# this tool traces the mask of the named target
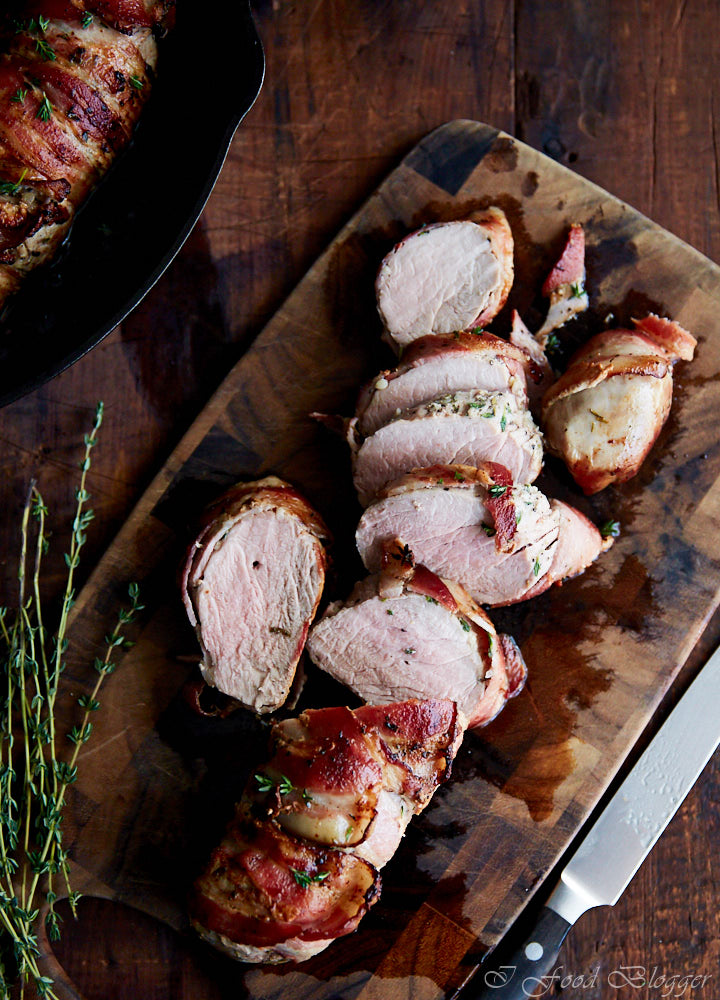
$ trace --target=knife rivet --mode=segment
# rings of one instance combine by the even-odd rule
[[[543,956],[544,950],[542,945],[538,942],[529,942],[525,948],[525,955],[528,960],[533,961],[537,961]]]

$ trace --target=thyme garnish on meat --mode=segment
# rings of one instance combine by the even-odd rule
[[[41,896],[47,905],[46,927],[51,941],[60,937],[60,917],[53,906],[58,898],[58,881],[62,881],[74,916],[80,894],[71,889],[68,854],[63,841],[62,818],[67,788],[77,780],[79,751],[93,733],[89,716],[99,708],[98,693],[105,678],[116,668],[112,658],[118,650],[131,645],[124,636],[125,627],[141,609],[137,584],[129,585],[129,607],[120,609],[114,630],[105,638],[105,654],[93,661],[98,675],[91,692],[77,699],[83,711],[80,722],[65,734],[59,731],[55,711],[60,678],[65,666],[69,613],[75,601],[74,579],[93,513],[87,506],[86,480],[103,413],[102,404],[98,404],[91,432],[86,437],[69,550],[65,555],[67,575],[55,634],[47,627],[41,600],[42,559],[49,547],[48,510],[35,483],[31,485],[21,519],[21,548],[18,573],[18,610],[12,616],[7,606],[0,609],[0,997],[9,997],[12,983],[33,981],[39,997],[55,998],[52,980],[39,974],[36,924]],[[63,736],[75,747],[68,756],[61,751]]]
[[[312,801],[312,797],[307,789],[294,786],[288,777],[281,774],[278,779],[274,779],[269,775],[263,772],[256,772],[253,777],[258,786],[258,790],[262,793],[268,793],[276,790],[281,795],[290,795],[295,791],[306,805]]]
[[[53,106],[44,90],[42,92],[42,98],[38,107],[35,117],[44,122],[49,121],[52,115]]]
[[[328,871],[321,871],[314,874],[300,871],[294,868],[289,868],[297,884],[302,888],[307,888],[311,886],[309,885],[322,883],[330,874]]]
[[[9,181],[4,181],[0,182],[0,194],[7,195],[13,195],[17,194],[28,172],[28,168],[24,168],[17,181],[13,182]]]

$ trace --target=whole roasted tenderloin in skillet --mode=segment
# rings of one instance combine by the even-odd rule
[[[174,0],[152,3],[147,0],[32,0],[11,13],[0,14],[0,260],[0,304],[17,289],[26,273],[53,256],[85,198],[129,140],[150,91],[158,51],[152,28],[172,23]]]
[[[513,280],[513,238],[507,219],[499,208],[490,208],[468,220],[439,223],[427,226],[403,239],[382,261],[376,282],[377,306],[386,331],[386,339],[400,351],[413,341],[428,335],[449,333],[488,324],[504,305]]]
[[[409,471],[438,464],[462,464],[476,467],[487,461],[505,465],[515,483],[523,484],[532,482],[540,472],[543,458],[542,437],[528,410],[518,404],[517,396],[508,392],[469,391],[453,393],[404,411],[365,439],[357,434],[355,420],[351,421],[348,438],[353,452],[353,477],[361,504],[366,507],[379,491]]]
[[[442,579],[421,566],[413,567],[408,551],[399,547],[387,559],[385,570],[358,583],[346,603],[334,603],[311,630],[307,650],[315,663],[368,702],[380,704],[410,697],[448,698],[455,701],[471,727],[490,721],[524,684],[525,668],[517,647],[509,637],[498,635],[488,617],[459,585]]]
[[[338,937],[352,932],[380,893],[379,869],[394,855],[410,819],[426,806],[438,785],[446,780],[465,729],[453,701],[412,700],[400,704],[312,710],[272,726],[270,760],[252,776],[232,822],[193,889],[189,908],[194,927],[206,940],[233,957],[248,962],[303,961],[322,950]]]
[[[401,412],[454,392],[477,390],[508,392],[514,394],[521,406],[527,405],[526,373],[532,365],[526,353],[498,337],[486,332],[459,332],[453,334],[426,337],[413,342],[403,354],[402,360],[396,368],[381,372],[370,381],[360,393],[356,413],[359,432],[367,437]]]
[[[408,545],[416,561],[440,576],[459,582],[479,604],[504,605],[534,596],[561,579],[578,574],[608,546],[596,528],[580,513],[556,500],[549,500],[535,486],[514,486],[505,468],[489,462],[477,469],[463,466],[437,466],[412,472],[381,492],[380,497],[365,510],[356,533],[356,542],[365,566],[373,573],[381,569],[384,547],[398,536]]]
[[[316,613],[323,589],[327,560],[324,544],[329,534],[318,514],[289,484],[272,476],[233,487],[208,509],[204,528],[188,552],[182,582],[185,607],[200,643],[202,654],[201,668],[205,681],[258,713],[276,710],[287,698],[310,625]]]

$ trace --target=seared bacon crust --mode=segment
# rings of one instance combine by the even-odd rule
[[[395,852],[410,818],[425,807],[438,785],[449,777],[451,764],[464,733],[455,704],[449,701],[414,701],[386,706],[368,706],[352,711],[345,707],[311,710],[273,726],[270,761],[253,776],[220,845],[212,854],[208,866],[195,883],[190,900],[190,917],[199,933],[221,949],[246,961],[272,962],[307,959],[341,936],[353,931],[380,893],[379,869]],[[352,831],[364,819],[363,836],[338,840],[332,830]],[[327,827],[327,812],[332,799],[342,823]]]
[[[242,944],[265,948],[295,938],[304,941],[323,941],[350,933],[379,895],[379,875],[368,862],[348,852],[327,849],[292,837],[275,824],[255,819],[248,812],[247,804],[241,804],[220,845],[212,854],[208,867],[196,882],[190,903],[191,918],[200,927]]]

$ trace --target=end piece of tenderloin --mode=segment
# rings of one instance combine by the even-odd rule
[[[597,527],[575,508],[555,499],[550,499],[551,512],[558,518],[558,538],[549,549],[550,564],[545,572],[539,574],[533,586],[524,592],[521,599],[528,600],[543,593],[552,586],[579,575],[613,544],[613,537],[603,538]]]
[[[99,3],[52,0],[27,7],[48,20],[43,29],[37,28],[38,19],[27,18],[0,28],[0,305],[17,290],[27,272],[50,259],[67,233],[76,211],[130,138],[149,93],[158,51],[151,27],[173,12],[174,3],[148,4],[114,0]]]
[[[449,699],[455,702],[470,727],[484,725],[496,716],[508,699],[522,690],[526,671],[519,651],[511,638],[499,636],[490,620],[461,586],[437,576],[422,566],[413,566],[408,548],[399,542],[393,551],[388,548],[385,570],[358,583],[347,602],[332,605],[312,629],[308,641],[308,653],[317,665],[369,703],[386,703],[412,697]]]
[[[361,504],[365,507],[381,489],[413,469],[429,467],[438,463],[477,466],[489,461],[500,464],[508,469],[514,482],[530,483],[539,475],[543,458],[542,437],[531,416],[512,393],[474,391],[453,393],[405,411],[364,439],[357,440],[355,420],[351,421],[348,439],[353,449],[353,477]]]
[[[581,225],[573,224],[570,228],[565,245],[560,257],[543,284],[542,293],[550,302],[548,313],[545,322],[535,336],[538,343],[544,352],[551,334],[575,316],[585,311],[588,307],[589,301],[586,289],[585,248],[585,235]]]
[[[202,652],[201,671],[206,682],[259,714],[273,711],[286,702],[308,631],[321,599],[327,563],[324,545],[329,533],[318,514],[291,485],[273,476],[257,481],[237,485],[215,502],[206,513],[204,528],[188,552],[182,579],[183,598],[188,617],[197,634]]]
[[[360,393],[356,413],[360,433],[365,436],[371,434],[401,412],[454,392],[475,390],[509,392],[516,396],[520,406],[527,405],[526,370],[528,363],[526,355],[508,342],[487,332],[454,334],[425,337],[413,342],[403,354],[402,361],[396,368],[381,372],[370,381]]]
[[[242,961],[275,963],[306,960],[354,929],[380,894],[379,870],[395,853],[411,817],[424,809],[438,785],[447,779],[465,729],[452,701],[413,700],[396,705],[311,710],[272,726],[270,760],[252,776],[220,846],[213,853],[207,867],[195,883],[190,900],[190,917],[197,932],[217,948]]]
[[[377,306],[386,331],[385,338],[399,352],[419,338],[435,334],[445,334],[487,324],[505,304],[513,279],[513,237],[507,220],[502,210],[492,207],[464,221],[443,222],[427,226],[405,237],[383,260],[376,281]]]
[[[675,322],[651,315],[636,323],[635,330],[617,329],[598,334],[574,355],[567,370],[545,395],[542,406],[542,419],[548,448],[565,461],[573,477],[586,494],[592,494],[615,482],[624,482],[635,475],[654,443],[669,414],[672,396],[672,371],[675,361],[692,359],[696,339]]]

